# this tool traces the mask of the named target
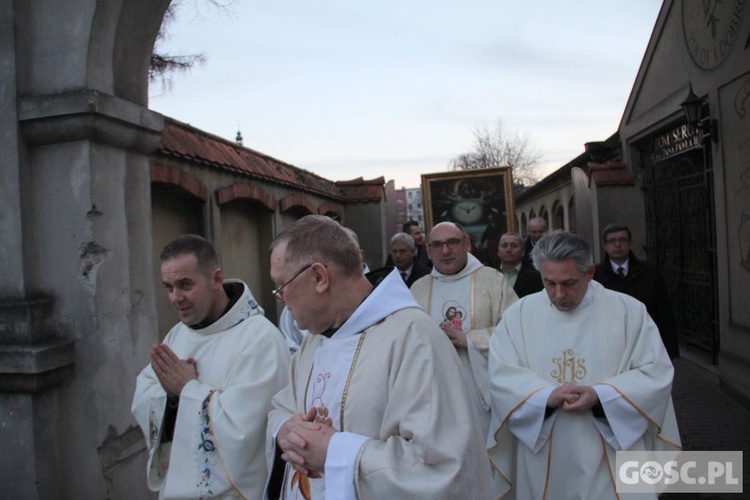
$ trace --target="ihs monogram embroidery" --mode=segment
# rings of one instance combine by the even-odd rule
[[[574,383],[586,376],[587,372],[585,365],[585,359],[575,357],[573,349],[568,349],[563,351],[563,356],[559,358],[553,358],[552,360],[558,368],[550,373],[559,383],[568,382]]]

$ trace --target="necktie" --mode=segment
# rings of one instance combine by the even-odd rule
[[[404,281],[405,283],[407,279],[407,275],[406,272],[402,272],[404,271],[400,272],[401,276]]]
[[[623,267],[621,265],[619,268],[618,266],[617,273],[618,275],[623,278],[625,277],[625,271]]]

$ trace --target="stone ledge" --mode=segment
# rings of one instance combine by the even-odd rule
[[[46,296],[19,300],[5,299],[0,299],[0,341],[5,345],[43,345],[44,340],[54,337],[48,333],[53,330],[47,326],[51,315],[52,300]]]
[[[0,345],[0,373],[23,374],[38,374],[68,365],[73,363],[74,355],[74,342],[70,340],[61,340],[57,339],[35,345]]]
[[[74,342],[70,340],[55,340],[36,345],[0,345],[0,392],[35,392],[60,383],[71,374],[74,361]]]
[[[84,90],[82,91],[36,97],[27,97],[19,99],[18,114],[24,138],[32,144],[37,145],[83,140],[89,140],[150,154],[157,149],[164,126],[164,119],[162,115],[146,108],[96,90]]]
[[[48,388],[60,385],[72,376],[73,370],[73,366],[69,365],[45,373],[29,375],[25,374],[6,374],[0,373],[0,393],[19,393],[32,394],[40,392]]]

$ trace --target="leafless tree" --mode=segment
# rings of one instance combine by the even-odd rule
[[[511,166],[514,184],[518,187],[527,187],[538,181],[537,166],[541,156],[537,148],[529,142],[528,137],[520,135],[505,128],[502,120],[498,120],[493,124],[481,124],[473,128],[474,141],[471,151],[459,155],[449,161],[449,168],[453,170],[468,170],[506,166]]]
[[[225,16],[233,16],[231,6],[236,0],[173,0],[166,11],[156,41],[154,50],[151,57],[149,72],[149,81],[153,84],[160,84],[163,93],[168,91],[173,87],[172,75],[177,72],[184,72],[190,70],[197,64],[205,64],[206,57],[203,53],[183,55],[173,55],[159,51],[159,45],[169,38],[169,26],[174,20],[178,12],[183,13],[189,10],[195,18],[206,18],[205,8]]]

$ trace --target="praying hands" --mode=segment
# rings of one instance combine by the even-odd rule
[[[178,398],[186,384],[190,381],[197,378],[196,360],[190,357],[186,360],[182,360],[165,344],[155,344],[150,351],[151,359],[151,365],[162,386],[171,398]]]
[[[293,464],[295,469],[307,475],[317,472],[322,472],[324,468],[329,442],[335,430],[330,426],[314,422],[318,412],[316,408],[311,408],[306,415],[298,414],[292,417],[282,425],[277,436],[277,442],[282,451],[282,459]]]
[[[553,390],[548,399],[547,406],[554,408],[560,408],[564,411],[579,412],[586,411],[592,408],[599,402],[598,395],[594,389],[590,386],[579,385],[574,383],[566,382]]]

